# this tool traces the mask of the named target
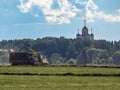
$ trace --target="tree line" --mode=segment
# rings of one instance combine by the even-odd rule
[[[97,40],[92,40],[94,41],[86,40],[83,41],[79,39],[69,39],[62,37],[58,38],[54,37],[46,37],[44,38],[39,38],[35,40],[31,39],[12,40],[4,40],[0,41],[0,48],[3,49],[12,49],[16,51],[19,51],[19,49],[25,46],[30,47],[37,51],[38,52],[45,52],[45,54],[51,64],[68,64],[79,65],[94,64],[103,65],[107,65],[111,64],[120,65],[120,41],[115,41]]]

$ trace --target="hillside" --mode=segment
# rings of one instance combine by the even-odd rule
[[[0,41],[0,49],[12,49],[16,51],[17,51],[21,48],[25,46],[30,47],[37,51],[41,52],[45,52],[46,56],[51,64],[70,64],[79,65],[92,64],[107,65],[114,64],[119,65],[120,63],[120,41],[111,41],[101,40],[87,41],[83,41],[79,39],[69,39],[62,37],[58,38],[54,37],[46,37],[41,39],[39,38],[35,40],[31,39],[13,40],[4,40]],[[0,62],[4,62],[1,58],[0,61]],[[3,57],[3,55],[0,56],[1,57]]]

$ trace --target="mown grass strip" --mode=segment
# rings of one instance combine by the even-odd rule
[[[3,72],[5,73],[0,73],[0,75],[21,75],[34,76],[110,76],[119,77],[120,76],[120,72],[119,74],[103,74],[99,73],[87,74],[79,74],[69,73],[57,74],[59,73],[55,74],[46,74],[40,73],[42,74],[38,73],[15,73]]]
[[[120,68],[120,66],[114,65],[39,65],[41,66],[37,65],[18,65],[14,66],[10,65],[0,65],[0,67],[87,67],[100,68]]]

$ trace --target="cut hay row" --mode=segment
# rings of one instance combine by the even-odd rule
[[[70,73],[56,74],[44,74],[40,73],[42,74],[36,73],[10,73],[6,72],[4,73],[0,73],[0,75],[17,75],[22,76],[20,75],[24,76],[22,75],[31,76],[100,76],[98,77],[102,76],[106,76],[106,77],[110,76],[119,77],[120,76],[120,72],[119,74],[103,74],[99,73],[87,74],[80,74]]]

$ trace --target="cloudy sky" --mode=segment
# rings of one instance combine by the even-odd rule
[[[83,26],[83,22],[85,18],[87,21],[87,26],[89,29],[89,33],[91,33],[91,27],[93,30],[94,35],[95,33],[95,39],[103,39],[112,41],[116,40],[120,40],[120,0],[0,0],[0,40],[18,39],[29,38],[33,39],[40,38],[48,36],[57,37],[63,36],[67,38],[75,38],[78,31],[77,30],[79,27],[80,31]]]

